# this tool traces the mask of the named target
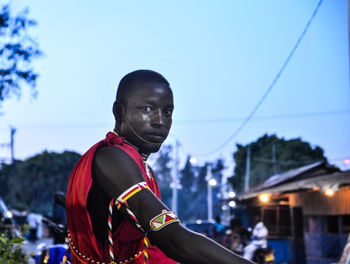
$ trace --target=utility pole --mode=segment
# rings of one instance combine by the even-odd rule
[[[14,206],[15,204],[15,195],[17,192],[17,185],[15,184],[17,179],[17,169],[14,154],[14,136],[16,132],[16,130],[14,127],[10,127],[10,145],[9,143],[11,154],[11,161],[13,172],[12,179],[10,179],[10,187],[11,185],[10,192],[10,202],[11,206]]]
[[[175,146],[174,164],[173,177],[172,196],[172,210],[173,212],[177,212],[177,197],[178,179],[178,158],[178,153],[179,141],[177,140],[176,139]]]
[[[350,88],[350,0],[347,0],[348,17],[348,46],[349,44],[348,53],[349,53],[348,56],[349,78],[349,90]],[[349,99],[350,101],[350,98]]]
[[[250,143],[247,147],[247,151],[246,164],[246,169],[245,180],[244,191],[248,191],[249,190],[250,174],[250,166],[251,154]]]
[[[208,219],[209,221],[213,219],[213,214],[212,210],[213,206],[212,201],[212,187],[209,183],[209,182],[212,177],[211,165],[209,163],[207,166],[207,177],[206,175],[207,181],[207,194],[208,212]]]
[[[276,147],[275,140],[272,145],[272,159],[273,163],[274,175],[278,174],[277,173],[277,168],[276,153]]]
[[[16,132],[16,129],[14,127],[10,127],[10,143],[11,159],[11,163],[13,164],[15,159],[14,156],[14,136]]]

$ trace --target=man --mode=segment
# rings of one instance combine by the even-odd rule
[[[41,224],[41,220],[42,220],[40,215],[33,212],[29,212],[29,213],[27,216],[27,222],[29,226],[29,241],[34,243],[35,242],[37,241],[38,237],[38,230]]]
[[[264,249],[267,248],[267,241],[268,231],[266,227],[259,216],[256,216],[254,220],[255,221],[255,225],[252,232],[252,238],[251,236],[252,241],[244,248],[244,258],[251,260],[253,259],[254,254],[256,250],[260,248]]]
[[[113,111],[115,118],[115,131],[108,133],[106,138],[95,145],[84,155],[73,170],[68,187],[66,203],[70,245],[73,257],[73,263],[131,263],[172,264],[178,262],[185,263],[215,263],[219,264],[234,263],[250,263],[214,242],[199,234],[186,229],[180,222],[175,213],[171,212],[160,200],[159,189],[151,169],[147,164],[147,155],[158,151],[168,134],[172,123],[173,97],[168,81],[161,75],[155,72],[147,70],[139,70],[128,74],[122,79],[118,87],[117,97],[113,107]]]
[[[66,214],[65,209],[61,203],[60,199],[63,199],[61,198],[66,196],[63,192],[55,192],[53,196],[53,200],[54,200],[52,208],[52,213],[51,220],[56,224],[66,227],[67,224],[66,219]],[[65,237],[63,236],[53,229],[49,229],[52,233],[53,239],[53,244],[61,244],[65,243]]]

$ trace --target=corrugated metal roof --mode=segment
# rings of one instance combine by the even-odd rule
[[[335,188],[341,184],[350,184],[350,171],[344,172],[340,172],[339,169],[324,162],[317,162],[312,164],[311,164],[291,170],[281,174],[274,175],[267,179],[264,183],[259,186],[241,194],[237,195],[236,199],[241,200],[249,199],[257,196],[262,193],[271,193],[293,191],[304,189],[309,189],[314,187],[318,187],[323,189],[331,185],[336,187]],[[314,175],[310,175],[310,177],[303,178],[306,174],[306,176],[313,171],[318,170],[326,169],[327,172],[322,175],[318,174]]]

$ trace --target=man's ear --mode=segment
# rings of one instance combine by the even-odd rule
[[[115,101],[113,105],[113,112],[115,119],[115,120],[117,123],[121,123],[123,118],[122,110],[123,112],[123,107],[120,102],[116,101]]]

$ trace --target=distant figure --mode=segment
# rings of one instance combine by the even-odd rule
[[[29,241],[34,242],[38,239],[38,229],[41,223],[41,216],[35,213],[31,212],[30,212],[27,217],[27,222],[29,226]]]
[[[234,231],[230,230],[232,229],[227,229],[229,230],[226,230],[225,235],[223,239],[223,245],[235,253],[241,255],[243,252],[243,245],[241,235]]]
[[[238,213],[230,220],[230,227],[232,231],[240,235],[243,235],[241,234],[242,230],[242,226],[241,215],[242,214]]]
[[[255,217],[255,225],[252,234],[251,241],[244,249],[244,258],[251,260],[253,259],[254,253],[257,249],[262,248],[266,248],[267,246],[267,242],[268,230],[262,221],[260,217],[256,216],[258,217]]]
[[[54,201],[53,205],[52,214],[51,220],[55,223],[60,225],[65,226],[67,225],[65,208],[60,204],[56,195],[54,195]],[[54,239],[53,243],[56,244],[64,243],[65,241],[65,239],[60,235],[56,233],[58,232],[53,231],[53,239]],[[61,193],[61,194],[65,195],[62,193]]]
[[[226,226],[222,224],[221,225],[221,220],[220,216],[216,216],[215,218],[215,222],[213,228],[213,239],[217,242],[221,244],[223,243],[222,238],[224,237],[226,229]]]
[[[350,236],[349,234],[347,241],[347,242],[344,248],[340,261],[339,260],[338,264],[350,264]]]

